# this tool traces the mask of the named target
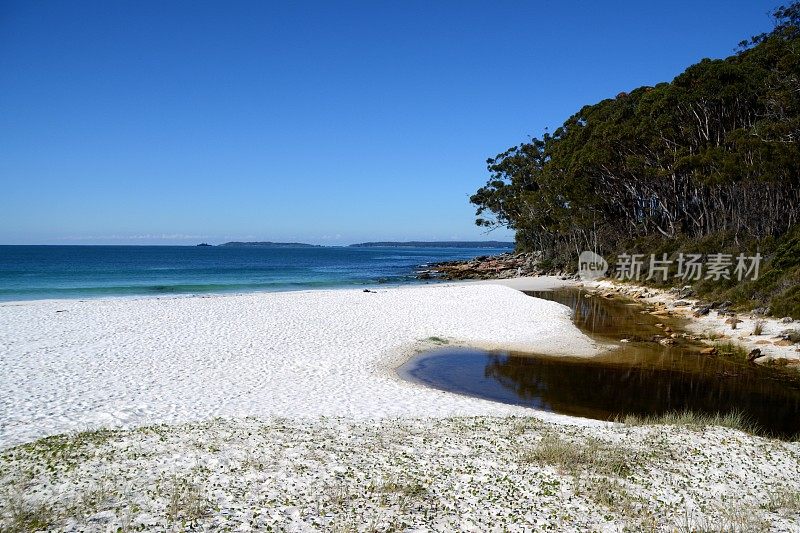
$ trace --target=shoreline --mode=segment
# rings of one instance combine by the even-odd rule
[[[684,320],[686,332],[711,347],[721,341],[730,341],[742,347],[749,353],[758,350],[756,364],[778,364],[800,369],[800,342],[791,342],[785,339],[787,331],[795,331],[796,338],[800,338],[800,317],[788,322],[785,318],[761,316],[752,312],[733,312],[723,307],[717,309],[695,297],[686,297],[677,289],[663,289],[605,279],[594,281],[581,280],[574,275],[545,275],[537,274],[536,254],[524,253],[481,257],[467,261],[447,261],[437,265],[430,271],[441,275],[451,283],[494,283],[524,290],[549,290],[538,288],[533,280],[542,278],[561,280],[564,287],[583,287],[600,295],[611,292],[619,294],[645,306],[656,307],[656,311],[665,311],[667,315]],[[515,277],[514,273],[518,267],[530,275]],[[754,334],[756,322],[761,322],[762,332],[758,335]],[[740,320],[734,328],[727,322],[732,318]],[[499,273],[501,277],[492,277]]]
[[[546,277],[384,288],[377,292],[316,290],[162,299],[73,301],[69,310],[83,315],[78,337],[62,324],[70,342],[61,346],[48,345],[53,321],[71,318],[51,313],[64,306],[64,300],[0,309],[0,362],[10,363],[8,347],[23,341],[30,355],[48,355],[46,367],[68,370],[73,361],[57,359],[62,350],[75,357],[87,349],[106,357],[114,354],[99,349],[110,335],[111,346],[131,356],[148,347],[160,350],[155,358],[129,361],[129,370],[184,354],[166,382],[144,383],[154,395],[177,387],[200,411],[171,418],[163,412],[131,421],[109,418],[50,427],[43,435],[8,433],[8,376],[0,376],[0,437],[0,526],[16,530],[153,530],[198,529],[357,530],[367,524],[374,530],[562,530],[719,529],[796,531],[800,508],[800,443],[759,437],[714,421],[692,420],[667,424],[604,422],[509,405],[440,391],[400,378],[395,368],[440,336],[472,346],[515,338],[555,352],[583,338],[564,306],[519,292],[585,286],[574,280]],[[279,360],[291,370],[257,386],[238,387],[232,377],[246,378],[266,369],[249,367],[226,377],[224,371],[242,363],[226,345],[243,337],[235,348],[248,350],[250,360],[293,347],[290,357]],[[262,413],[253,408],[254,396],[245,396],[245,411],[213,411],[203,402],[211,383],[233,398],[254,391],[273,400],[286,393],[306,411],[272,408]],[[279,315],[290,319],[274,331],[283,332],[265,353],[250,348],[272,337],[258,334],[257,326]],[[8,311],[23,313],[10,322],[27,328],[21,338],[9,339]],[[216,359],[224,355],[212,381],[198,362]],[[49,400],[82,383],[71,374],[61,389],[50,391]],[[168,335],[180,331],[189,345],[176,355],[169,350],[182,346]],[[588,353],[600,349],[588,336],[581,341]],[[38,311],[39,323],[22,320],[31,311]],[[204,353],[191,351],[208,343],[215,349]],[[47,423],[46,417],[28,419],[29,424]],[[350,398],[362,399],[341,413]],[[293,338],[292,333],[313,331],[313,335]],[[78,394],[84,410],[94,407]],[[404,332],[388,343],[381,337]],[[177,395],[164,404],[188,399]],[[52,401],[41,407],[58,408]]]
[[[91,296],[57,297],[52,298],[0,300],[0,307],[7,306],[61,302],[79,301],[83,302],[113,300],[139,300],[162,299],[195,298],[207,298],[241,296],[245,296],[254,294],[297,293],[324,291],[370,290],[389,289],[408,287],[429,286],[439,286],[454,283],[442,280],[436,282],[415,280],[404,283],[377,283],[373,284],[361,283],[350,285],[340,285],[322,286],[314,288],[306,288],[288,289],[284,288],[272,290],[257,288],[250,290],[234,289],[229,291],[223,290],[218,291],[200,292],[148,294],[144,293],[138,294],[112,294]]]
[[[53,434],[93,428],[134,427],[156,423],[176,423],[218,416],[300,417],[341,416],[352,418],[532,414],[532,410],[430,389],[395,377],[393,372],[432,337],[447,338],[457,345],[526,351],[555,355],[595,355],[602,347],[576,329],[565,306],[534,298],[498,284],[441,284],[392,288],[366,293],[360,289],[299,291],[203,297],[45,301],[0,308],[0,421],[0,448]],[[536,280],[537,284],[559,282]]]
[[[800,320],[785,322],[780,318],[760,316],[750,313],[734,313],[724,310],[709,310],[698,317],[698,310],[708,307],[700,305],[701,300],[691,297],[682,297],[667,289],[657,289],[639,285],[619,283],[609,280],[579,282],[582,286],[594,291],[597,296],[603,297],[604,293],[615,293],[629,298],[636,302],[652,308],[651,314],[660,314],[686,320],[686,331],[696,336],[697,340],[711,347],[719,341],[729,341],[739,344],[747,351],[760,350],[762,355],[753,362],[757,364],[782,364],[800,370],[800,344],[794,343],[782,342],[781,332],[788,330],[800,330]],[[756,321],[762,322],[763,332],[759,335],[753,335]],[[735,329],[728,322],[732,317],[740,320]]]
[[[416,279],[401,283],[356,283],[352,285],[335,285],[312,288],[282,289],[269,290],[257,288],[252,290],[245,290],[215,291],[191,293],[135,294],[112,294],[104,295],[24,299],[0,300],[0,307],[34,304],[79,301],[83,302],[113,300],[139,300],[162,299],[195,298],[210,298],[253,295],[251,294],[302,293],[324,291],[373,290],[400,289],[410,287],[432,287],[447,286],[476,283],[502,285],[522,291],[529,290],[548,290],[552,288],[571,286],[575,285],[574,280],[565,276],[543,276],[528,276],[517,278],[472,280]],[[533,288],[524,288],[528,286]]]
[[[661,312],[686,321],[685,331],[692,333],[708,344],[712,341],[704,337],[710,332],[717,336],[716,340],[728,340],[761,349],[766,355],[755,362],[771,364],[782,358],[787,366],[800,365],[800,350],[797,345],[776,346],[769,340],[777,328],[784,325],[775,320],[768,322],[763,336],[746,336],[753,319],[746,319],[736,331],[725,323],[726,315],[693,317],[691,305],[674,305],[681,301],[693,303],[690,299],[679,299],[668,291],[616,283],[612,281],[584,282],[562,276],[534,276],[498,280],[452,281],[433,284],[412,284],[393,287],[383,287],[374,292],[366,292],[362,289],[313,289],[278,292],[251,292],[239,294],[177,295],[166,297],[119,297],[85,300],[40,300],[8,305],[0,304],[0,362],[11,378],[4,383],[0,380],[0,419],[5,420],[0,426],[0,449],[46,435],[79,429],[91,429],[97,427],[130,427],[160,422],[175,423],[202,419],[207,416],[335,416],[358,417],[424,416],[428,413],[438,417],[456,414],[489,415],[503,415],[516,414],[553,417],[567,421],[574,418],[575,423],[592,423],[581,418],[534,410],[524,407],[501,404],[487,400],[436,390],[403,378],[397,372],[408,360],[424,351],[442,347],[441,343],[433,342],[428,338],[444,338],[450,347],[467,347],[489,350],[507,350],[557,356],[562,355],[589,357],[601,354],[614,346],[580,332],[567,315],[564,306],[520,294],[512,306],[519,314],[521,305],[527,310],[522,313],[540,313],[545,309],[545,314],[533,321],[523,321],[500,309],[496,311],[503,317],[486,330],[483,318],[496,306],[503,307],[511,294],[527,291],[552,290],[562,288],[585,288],[598,296],[617,294],[650,308],[655,315]],[[270,333],[280,333],[277,345],[275,337],[259,338],[266,344],[260,356],[253,348],[253,340],[248,331],[240,331],[233,336],[242,336],[244,340],[238,343],[238,349],[247,344],[244,357],[240,358],[229,352],[237,349],[217,345],[213,338],[198,336],[189,342],[192,348],[212,359],[212,367],[217,369],[219,362],[214,360],[224,351],[227,359],[233,357],[238,366],[232,373],[222,372],[226,379],[234,381],[237,374],[251,380],[250,371],[255,369],[270,376],[266,383],[275,378],[271,374],[281,374],[283,380],[302,382],[311,374],[309,386],[314,390],[327,381],[319,369],[314,369],[314,360],[335,374],[343,372],[362,375],[361,385],[371,380],[378,389],[369,393],[380,395],[381,380],[400,395],[394,400],[403,406],[405,394],[422,397],[427,396],[430,403],[417,412],[413,406],[426,403],[422,400],[414,400],[404,408],[390,407],[385,410],[359,407],[357,401],[346,401],[340,405],[346,410],[342,413],[330,409],[302,408],[309,400],[298,398],[299,408],[284,401],[273,402],[278,393],[267,394],[269,398],[255,409],[220,396],[219,384],[214,383],[216,375],[186,377],[173,365],[152,362],[164,350],[153,344],[149,352],[132,356],[134,362],[125,359],[131,354],[125,349],[114,358],[113,364],[124,368],[136,365],[135,361],[145,361],[149,365],[164,369],[168,375],[175,374],[180,390],[186,389],[186,383],[192,381],[201,389],[211,388],[221,404],[232,403],[240,407],[233,409],[210,405],[204,401],[197,411],[190,400],[183,400],[177,408],[170,406],[161,415],[148,396],[171,388],[168,379],[146,374],[141,384],[131,385],[132,377],[121,375],[114,369],[99,372],[112,383],[124,383],[124,394],[109,394],[116,400],[110,401],[89,392],[92,400],[81,408],[90,414],[81,413],[77,419],[68,414],[71,400],[62,398],[53,390],[44,395],[27,384],[28,392],[34,398],[26,403],[34,406],[39,400],[63,422],[52,425],[52,420],[40,420],[35,406],[31,412],[21,414],[15,407],[21,399],[9,390],[24,384],[26,377],[24,370],[14,367],[16,354],[37,357],[36,346],[31,352],[31,344],[44,344],[46,354],[35,362],[42,369],[56,364],[69,374],[60,378],[59,382],[69,389],[71,379],[82,384],[84,380],[93,381],[93,377],[75,367],[75,361],[66,361],[81,345],[80,361],[95,369],[100,362],[91,360],[93,356],[106,357],[115,350],[107,344],[114,341],[114,337],[97,346],[97,338],[106,336],[103,332],[67,330],[46,329],[44,333],[36,330],[55,320],[70,323],[69,313],[87,313],[102,316],[110,311],[119,315],[156,313],[155,323],[139,316],[149,326],[140,333],[130,332],[126,335],[116,330],[116,340],[124,345],[136,344],[138,336],[147,331],[160,337],[173,351],[182,352],[185,359],[187,347],[174,342],[167,342],[169,336],[185,337],[186,331],[209,325],[232,327],[238,312],[258,307],[259,302],[269,302],[275,299],[281,300],[280,307],[270,307],[272,315],[279,316],[281,312],[294,306],[296,301],[306,301],[306,308],[291,329],[286,333],[275,323]],[[366,361],[355,362],[351,357],[333,356],[337,363],[325,360],[331,355],[320,349],[320,343],[330,342],[331,338],[348,331],[353,334],[352,327],[345,321],[339,324],[346,329],[337,333],[335,329],[321,334],[313,332],[317,320],[330,314],[333,308],[338,307],[340,297],[352,300],[349,305],[355,310],[376,297],[382,299],[380,304],[362,312],[359,319],[366,330],[371,328],[365,324],[372,323],[373,334],[371,342],[364,341],[344,350],[368,351]],[[437,310],[426,316],[423,327],[413,334],[405,334],[399,339],[388,344],[380,342],[380,331],[394,328],[392,322],[375,318],[397,303],[398,297],[416,292],[425,297]],[[466,295],[473,291],[488,291],[477,304],[466,308],[452,305],[454,296],[459,291]],[[265,359],[283,351],[294,354],[286,358],[285,354],[272,363],[299,371],[294,375],[289,371],[283,373],[264,367]],[[178,309],[203,309],[203,316],[196,321],[184,319],[173,325]],[[463,324],[450,324],[459,332],[454,334],[442,333],[448,328],[436,326],[441,317],[448,317],[472,325],[465,328]],[[417,311],[417,303],[406,298],[400,309],[394,309],[406,320]],[[291,345],[310,342],[315,353],[311,360],[297,357],[297,349]],[[33,427],[44,422],[43,432],[25,432],[28,437],[7,439],[8,435],[19,431],[21,426]],[[109,322],[114,330],[125,325],[135,328],[137,320],[130,321],[130,316],[119,316]],[[68,355],[58,352],[64,349],[52,343],[66,333],[70,333]],[[236,397],[258,397],[258,393],[245,390],[234,384],[230,393]],[[550,321],[556,325],[555,341],[551,330],[542,338],[541,321]],[[15,328],[24,324],[34,327],[25,333],[26,339],[15,338]],[[207,362],[184,360],[187,369],[192,369],[195,363],[203,369]],[[434,304],[439,297],[448,294],[449,305]],[[307,305],[308,301],[325,300],[324,306]],[[110,386],[107,382],[95,384],[100,391]],[[472,335],[472,329],[484,327],[480,335]],[[39,375],[32,379],[48,389]],[[316,390],[311,396],[320,398],[320,391]],[[332,387],[341,389],[340,384],[331,382]],[[347,395],[342,391],[335,393],[341,398]],[[84,329],[79,322],[71,326]],[[210,348],[203,347],[205,343],[215,344]],[[142,377],[141,372],[134,371],[134,375]],[[225,309],[219,317],[218,309]],[[379,295],[390,295],[387,300]],[[195,393],[187,392],[190,399]],[[56,354],[51,360],[49,354]]]

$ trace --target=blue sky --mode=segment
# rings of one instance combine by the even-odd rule
[[[467,197],[486,181],[485,159],[559,124],[580,107],[638,86],[669,80],[700,58],[729,56],[741,39],[771,28],[768,12],[781,2],[756,0],[640,2],[548,1],[191,2],[117,1],[86,2],[0,0],[0,244],[164,244],[245,239],[343,244],[365,240],[507,239],[512,233],[500,229],[487,235],[474,225],[474,210]]]

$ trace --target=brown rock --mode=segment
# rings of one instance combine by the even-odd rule
[[[704,348],[700,351],[701,355],[715,355],[719,352],[718,351],[715,347],[706,347],[708,348]]]
[[[742,322],[742,320],[741,320],[734,317],[728,319],[724,322],[730,325],[732,329],[736,329],[737,325],[737,324]]]

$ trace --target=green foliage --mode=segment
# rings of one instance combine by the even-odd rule
[[[519,251],[540,250],[555,268],[572,267],[580,250],[592,250],[605,256],[638,249],[651,253],[689,251],[682,243],[716,252],[744,243],[755,244],[754,250],[774,249],[772,277],[745,289],[730,284],[714,287],[714,291],[739,291],[739,300],[756,302],[773,297],[780,309],[793,308],[796,291],[784,285],[800,259],[800,236],[785,240],[800,219],[800,1],[775,10],[775,30],[744,41],[738,54],[721,60],[706,59],[688,68],[671,82],[637,89],[580,109],[553,132],[509,149],[486,162],[491,178],[470,198],[475,207],[478,226],[502,225],[514,229]]]
[[[692,287],[701,298],[716,302],[731,301],[734,308],[742,310],[758,307],[770,308],[770,314],[781,317],[786,316],[800,318],[800,252],[798,248],[800,226],[795,226],[786,234],[778,238],[756,239],[740,239],[738,244],[730,233],[723,232],[702,238],[693,239],[683,236],[670,239],[654,236],[626,241],[621,245],[621,249],[652,253],[659,257],[664,253],[674,260],[678,252],[707,254],[720,253],[735,255],[742,252],[749,254],[759,251],[764,257],[758,279],[702,280],[692,281]],[[676,283],[683,284],[680,280],[670,279],[665,283],[660,280],[642,281],[648,285],[663,287]]]
[[[553,465],[563,471],[575,475],[584,470],[588,470],[594,473],[625,477],[632,473],[632,466],[638,459],[637,454],[623,447],[606,443],[596,439],[590,439],[581,443],[570,442],[565,440],[553,433],[545,433],[536,448],[523,454],[521,458],[523,462],[542,463]]]
[[[757,433],[760,428],[739,411],[732,411],[725,413],[706,414],[685,410],[683,411],[674,411],[655,416],[645,416],[629,415],[618,418],[617,422],[632,426],[651,425],[671,425],[699,429],[704,429],[708,427],[724,427],[734,429],[753,434]]]
[[[787,239],[778,246],[772,264],[773,268],[782,269],[788,269],[796,267],[800,264],[800,232],[794,232],[796,234]]]
[[[795,285],[771,299],[771,314],[782,317],[787,316],[794,317],[800,317],[800,285]]]
[[[748,350],[740,345],[729,340],[724,342],[715,342],[714,346],[719,354],[723,356],[736,357],[740,359],[746,359],[748,356]]]

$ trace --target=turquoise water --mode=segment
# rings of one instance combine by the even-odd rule
[[[164,246],[0,246],[0,300],[22,300],[52,298],[79,298],[109,296],[207,293],[214,292],[237,292],[368,286],[380,284],[416,283],[415,272],[421,266],[432,262],[494,254],[509,250],[489,249],[420,248],[389,248],[308,247],[285,248]]]

